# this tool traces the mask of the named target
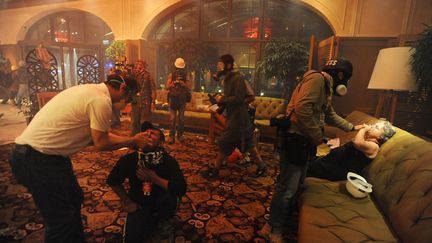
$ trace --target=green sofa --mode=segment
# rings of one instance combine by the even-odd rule
[[[432,242],[432,144],[403,130],[397,128],[397,133],[382,146],[378,155],[364,171],[364,176],[373,186],[373,191],[368,197],[361,199],[355,199],[345,190],[345,181],[335,182],[314,178],[306,178],[304,189],[300,197],[300,208],[298,238],[298,242],[323,242],[327,243],[338,242],[389,242],[428,243]],[[345,118],[354,124],[375,123],[377,119],[360,112],[354,111]],[[341,144],[347,142],[354,136],[355,132],[348,133],[335,129],[332,134],[341,139]]]

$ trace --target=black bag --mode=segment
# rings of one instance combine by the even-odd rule
[[[316,154],[316,148],[306,137],[293,133],[287,133],[285,137],[285,149],[284,147],[285,153],[286,161],[296,165],[305,165],[309,159],[310,155]]]

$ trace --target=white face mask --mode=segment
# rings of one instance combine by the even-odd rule
[[[127,104],[126,105],[125,99],[121,99],[119,102],[113,103],[113,105],[114,109],[119,110],[121,110],[125,108]]]

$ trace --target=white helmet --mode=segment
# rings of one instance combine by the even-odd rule
[[[174,64],[176,68],[180,68],[180,69],[184,68],[186,64],[185,63],[184,59],[180,57],[176,59]]]
[[[356,198],[363,198],[369,195],[367,194],[372,192],[372,185],[370,184],[361,176],[352,172],[348,172],[347,177],[346,188],[351,195]]]

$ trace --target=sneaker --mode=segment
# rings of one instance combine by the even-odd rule
[[[258,177],[265,176],[267,171],[267,166],[265,165],[259,164],[261,165],[258,165],[256,170],[254,174],[253,173],[253,177],[257,178]]]
[[[219,175],[219,171],[218,169],[213,167],[209,167],[207,170],[202,173],[202,176],[207,179],[214,179],[218,177]]]
[[[241,165],[243,165],[251,163],[251,159],[249,155],[249,153],[244,153],[244,156],[242,160],[240,160],[238,164]]]
[[[168,144],[172,144],[171,145],[175,143],[175,138],[172,136],[170,136],[168,142]]]

